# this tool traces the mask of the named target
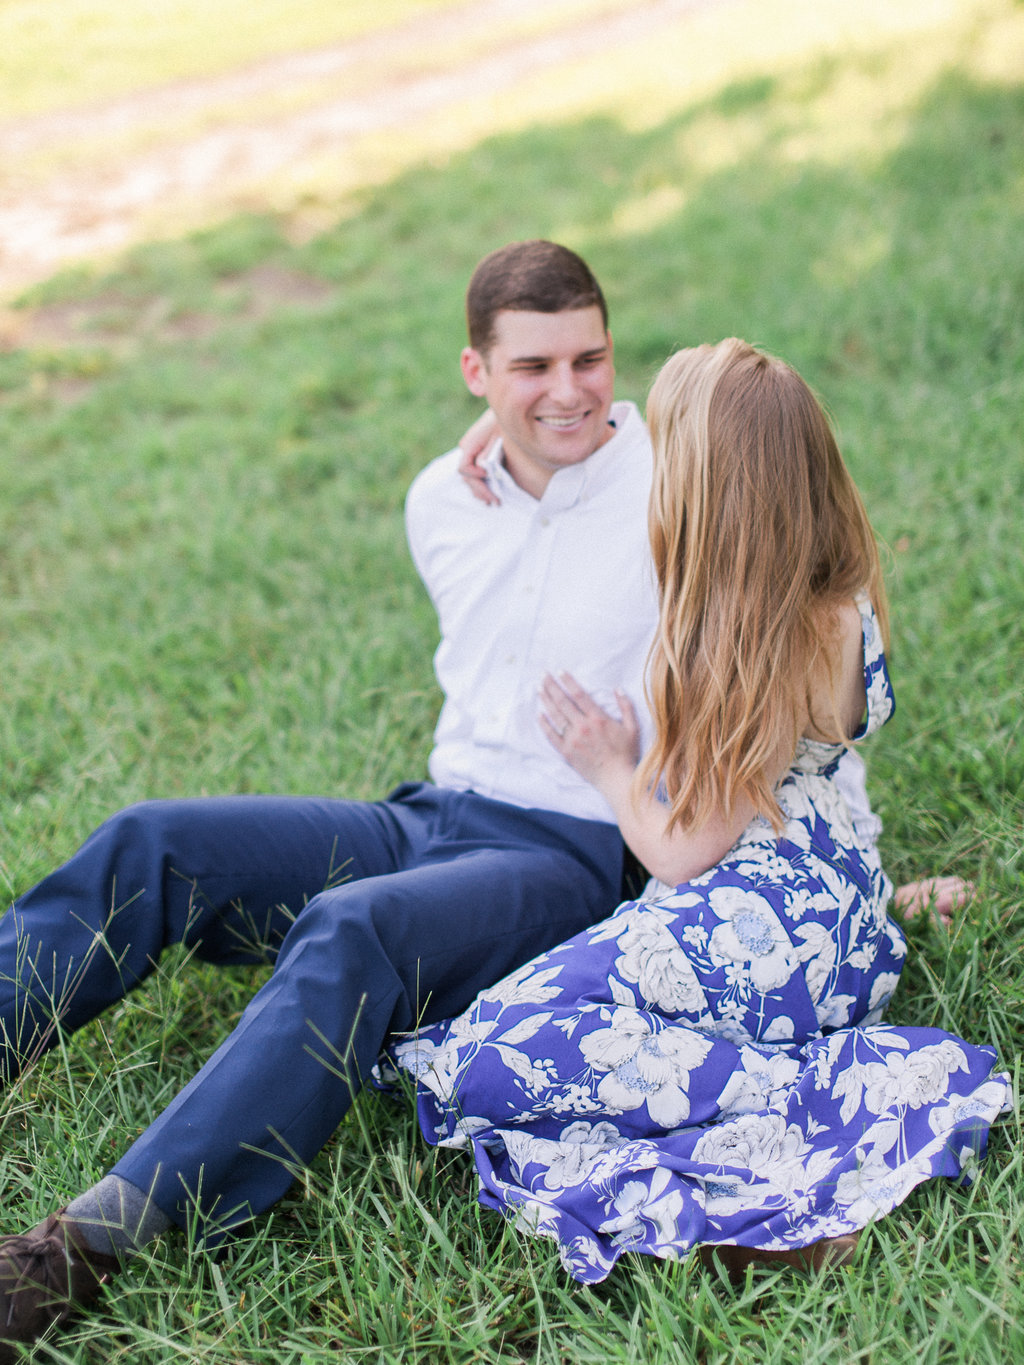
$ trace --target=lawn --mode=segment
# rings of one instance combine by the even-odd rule
[[[5,0],[0,9],[0,49],[3,53],[4,80],[0,108],[5,117],[46,112],[157,87],[172,80],[222,74],[245,64],[288,53],[344,41],[404,19],[454,6],[459,0],[346,0],[343,5],[325,6],[317,0],[223,0],[215,6],[193,0],[148,0],[142,23],[139,8],[119,0]]]
[[[549,235],[583,251],[609,289],[621,396],[638,399],[675,346],[739,334],[789,358],[825,397],[886,552],[894,619],[893,670],[900,712],[868,750],[871,796],[884,820],[883,853],[894,877],[955,870],[977,881],[979,895],[949,936],[920,921],[891,1017],[994,1043],[1014,1076],[1024,1033],[1021,894],[1024,460],[1019,439],[1024,343],[1024,9],[1008,0],[907,5],[902,29],[887,5],[865,3],[854,34],[829,23],[841,7],[777,0],[732,8],[765,28],[721,51],[729,5],[696,14],[693,25],[566,68],[563,82],[523,83],[519,99],[373,142],[373,182],[335,192],[321,167],[304,187],[331,221],[313,236],[295,233],[288,211],[232,217],[186,239],[149,242],[102,271],[70,271],[33,291],[28,345],[0,355],[0,632],[4,645],[0,718],[0,895],[25,890],[114,809],[141,797],[246,791],[373,795],[423,771],[438,700],[430,669],[435,622],[404,550],[400,503],[413,472],[456,439],[477,408],[458,380],[462,292],[475,261],[493,246],[520,236]],[[928,1185],[866,1235],[856,1267],[815,1281],[763,1270],[736,1291],[694,1266],[628,1258],[596,1291],[569,1282],[549,1244],[528,1241],[476,1206],[466,1160],[424,1145],[407,1102],[367,1095],[287,1201],[217,1262],[170,1238],[143,1255],[101,1313],[35,1354],[40,1361],[267,1362],[765,1362],[835,1365],[1015,1360],[1024,1357],[1020,1238],[1024,1183],[1018,1115],[1001,1123],[974,1186]],[[129,1002],[69,1040],[5,1095],[0,1110],[5,1229],[25,1227],[103,1172],[232,1025],[260,974],[220,972],[170,956]]]

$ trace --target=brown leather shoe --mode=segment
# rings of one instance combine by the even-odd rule
[[[819,1272],[830,1268],[846,1266],[854,1259],[860,1234],[859,1231],[839,1237],[823,1239],[806,1247],[782,1251],[776,1251],[725,1244],[704,1244],[699,1249],[700,1262],[707,1269],[721,1263],[732,1281],[742,1280],[747,1266],[751,1264],[772,1266],[786,1265],[809,1272]]]
[[[121,1267],[117,1257],[93,1251],[84,1242],[80,1229],[59,1210],[27,1233],[11,1236],[0,1242],[0,1365],[20,1359],[12,1343],[31,1343],[40,1337],[51,1324],[62,1324],[77,1311],[91,1305],[98,1297],[101,1285]]]

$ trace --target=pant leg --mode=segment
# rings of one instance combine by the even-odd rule
[[[546,845],[528,815],[487,801],[489,819],[473,833],[456,821],[441,831],[411,869],[322,892],[304,908],[286,938],[270,981],[255,996],[233,1032],[183,1091],[116,1164],[115,1173],[151,1192],[158,1206],[183,1227],[197,1211],[198,1225],[210,1242],[267,1208],[285,1193],[298,1167],[310,1161],[337,1126],[391,1033],[462,1011],[477,993],[525,961],[608,913],[618,896],[623,848],[613,827],[569,820],[587,836],[575,844],[551,837]],[[482,801],[452,795],[456,805]]]
[[[256,796],[149,802],[127,808],[104,823],[69,861],[16,901],[0,922],[0,1076],[11,1079],[25,1061],[52,1046],[59,1030],[75,1030],[123,996],[150,973],[165,946],[181,942],[194,946],[199,957],[227,964],[273,960],[295,917],[309,898],[338,881],[391,871],[406,857],[406,835],[386,804]]]

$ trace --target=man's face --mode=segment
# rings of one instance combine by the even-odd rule
[[[525,490],[539,499],[555,471],[584,461],[613,434],[608,422],[614,379],[611,335],[604,329],[600,308],[596,306],[553,313],[502,310],[495,317],[495,341],[486,353],[468,347],[462,354],[462,373],[471,392],[486,399],[496,415],[503,439],[506,464],[511,475]]]

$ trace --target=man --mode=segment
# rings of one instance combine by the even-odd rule
[[[165,943],[185,942],[204,960],[222,963],[272,961],[275,969],[224,1043],[103,1180],[29,1233],[0,1243],[0,1356],[92,1301],[124,1257],[172,1224],[195,1226],[211,1244],[272,1205],[330,1137],[390,1034],[460,1012],[475,994],[533,956],[608,914],[619,898],[625,852],[608,807],[546,742],[536,720],[536,688],[546,671],[566,669],[611,709],[616,687],[640,704],[644,661],[657,616],[645,532],[651,453],[646,431],[634,405],[612,402],[612,346],[601,289],[582,259],[551,243],[530,241],[493,253],[476,269],[467,297],[470,344],[461,356],[465,381],[495,412],[502,440],[488,467],[503,504],[496,512],[474,501],[458,476],[458,450],[427,467],[410,490],[406,519],[412,555],[437,608],[442,634],[435,667],[445,696],[430,760],[431,783],[407,783],[376,804],[317,798],[235,797],[147,803],[120,812],[93,834],[69,862],[19,899],[0,923],[0,1064],[7,1081],[28,1061],[127,993],[149,973]]]
[[[624,850],[607,808],[544,741],[535,719],[534,690],[547,666],[566,667],[599,694],[625,684],[635,697],[655,617],[641,541],[650,455],[643,424],[631,408],[622,431],[609,425],[613,372],[603,295],[582,260],[551,244],[528,244],[482,266],[469,290],[470,345],[462,359],[468,384],[491,403],[505,432],[510,504],[496,516],[477,507],[451,467],[427,472],[409,497],[408,526],[413,553],[439,610],[442,636],[436,662],[446,699],[430,764],[433,783],[408,783],[377,804],[314,798],[236,797],[145,803],[115,815],[62,867],[19,899],[0,923],[0,1066],[10,1082],[25,1063],[126,994],[148,974],[166,943],[185,942],[203,959],[222,964],[272,960],[275,969],[221,1047],[100,1183],[29,1233],[0,1243],[0,1342],[28,1341],[91,1300],[126,1255],[171,1224],[196,1226],[211,1244],[274,1203],[334,1131],[390,1033],[463,1010],[482,987],[608,913],[620,898]],[[638,530],[614,546],[610,532],[620,515]]]

